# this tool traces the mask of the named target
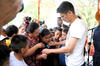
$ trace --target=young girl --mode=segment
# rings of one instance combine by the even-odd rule
[[[50,31],[47,29],[43,29],[40,34],[40,42],[41,42],[46,46],[43,48],[50,48],[50,46],[48,45],[50,41],[50,36],[51,38]],[[54,55],[51,54],[44,58],[41,58],[43,54],[41,54],[36,58],[41,59],[41,66],[54,66]],[[42,48],[42,50],[43,50],[43,49]],[[41,52],[40,51],[40,53],[41,53]],[[45,60],[44,61],[44,59],[45,59]]]
[[[44,44],[43,43],[39,43],[39,36],[38,38],[39,34],[39,25],[37,23],[33,22],[29,24],[27,28],[27,31],[26,36],[28,37],[29,41],[30,42],[28,51],[24,54],[25,59],[24,57],[26,63],[30,66],[38,66],[39,65],[39,61],[36,59],[37,53],[38,55],[37,50],[40,48],[44,48]]]
[[[65,55],[63,54],[59,54],[59,62],[60,66],[66,66],[65,59]],[[62,32],[61,41],[65,41],[67,36],[68,29],[64,29]],[[65,44],[64,42],[61,46],[60,44],[60,48],[65,46]]]

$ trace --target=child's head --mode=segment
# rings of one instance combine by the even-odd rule
[[[9,66],[9,60],[10,50],[7,46],[1,45],[0,46],[0,66]]]
[[[5,30],[6,33],[8,37],[12,37],[13,35],[18,33],[18,28],[14,25],[9,25]]]
[[[58,39],[61,37],[62,30],[59,26],[56,30],[55,34],[55,38]]]
[[[41,37],[42,42],[44,42],[48,43],[50,40],[50,31],[47,29],[43,29],[40,34],[40,39]]]
[[[57,21],[58,26],[63,27],[61,26],[63,22],[60,16],[59,18],[58,16]]]
[[[27,28],[27,32],[30,37],[35,37],[39,36],[39,30],[40,32],[39,27],[39,25],[37,23],[33,22],[29,24]]]
[[[42,24],[41,26],[43,29],[47,29],[47,25],[46,24]]]
[[[23,35],[25,32],[25,25],[23,24],[21,24],[19,28],[18,34],[19,34]]]
[[[64,29],[62,32],[62,39],[65,40],[67,36],[68,30],[69,29]]]
[[[13,51],[17,53],[21,53],[24,54],[25,52],[26,50],[27,52],[28,46],[27,42],[28,44],[27,40],[28,41],[27,39],[28,38],[23,35],[16,35],[12,38],[11,42],[11,46]]]

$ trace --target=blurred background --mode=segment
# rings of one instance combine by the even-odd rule
[[[80,16],[84,21],[87,25],[88,27],[88,29],[95,27],[97,24],[95,17],[95,15],[97,11],[97,0],[66,0],[69,1],[72,3],[73,3],[74,7],[75,7],[76,15]],[[58,6],[59,6],[62,1],[66,1],[64,0],[40,0],[40,19],[41,21],[45,21],[45,22],[48,27],[48,28],[52,28],[56,26],[57,24],[57,17],[59,17],[59,14],[56,13],[56,10]],[[3,27],[5,27],[11,24],[16,24],[14,25],[19,26],[22,22],[22,21],[25,16],[29,16],[33,18],[34,19],[38,19],[38,0],[23,0],[24,6],[24,10],[16,16],[16,18],[10,22],[10,23],[5,26]]]

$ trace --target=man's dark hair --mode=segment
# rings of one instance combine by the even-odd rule
[[[6,33],[8,37],[12,37],[13,34],[17,34],[18,32],[18,28],[14,25],[9,25],[5,30]]]
[[[74,7],[70,2],[66,1],[64,1],[64,3],[63,1],[57,9],[57,13],[67,13],[69,10],[73,12],[73,14],[75,14]]]
[[[50,34],[50,31],[47,29],[43,29],[40,34],[41,37],[43,37]]]
[[[14,52],[15,51],[17,54],[21,48],[25,48],[27,44],[27,37],[23,35],[14,35],[16,36],[12,37],[11,44],[11,46]]]
[[[38,30],[39,26],[37,23],[33,22],[29,24],[27,28],[27,34],[28,32],[33,33],[37,28]]]
[[[69,28],[65,28],[62,32],[66,33],[67,35]]]
[[[2,66],[7,59],[8,59],[10,54],[10,50],[7,46],[1,45],[0,46],[0,66]]]

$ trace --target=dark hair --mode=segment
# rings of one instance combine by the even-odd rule
[[[57,19],[62,20],[61,17],[57,17]]]
[[[38,30],[39,26],[37,23],[33,22],[29,24],[27,28],[27,34],[28,32],[33,33],[37,28]]]
[[[10,37],[14,34],[17,34],[18,33],[18,29],[15,25],[12,25],[8,26],[5,30],[5,31],[8,37]]]
[[[65,28],[62,32],[66,33],[67,35],[69,28]]]
[[[21,4],[22,8],[18,11],[21,12],[24,10],[24,3]]]
[[[64,30],[65,29],[69,28],[70,27],[64,24],[63,25]]]
[[[71,11],[75,14],[74,7],[70,2],[66,1],[64,1],[64,3],[63,1],[57,9],[57,13],[66,13],[70,10]]]
[[[10,50],[7,46],[1,45],[0,46],[0,66],[2,66],[9,56],[10,54]]]
[[[41,37],[43,37],[50,34],[50,31],[47,29],[43,29],[40,34]]]
[[[17,54],[21,48],[25,48],[27,44],[27,37],[23,35],[16,35],[12,38],[11,42],[11,46],[14,52],[15,51]]]
[[[56,31],[57,30],[59,31],[62,32],[62,28],[61,27],[57,27]]]

